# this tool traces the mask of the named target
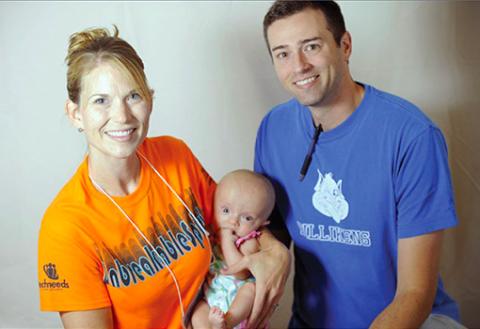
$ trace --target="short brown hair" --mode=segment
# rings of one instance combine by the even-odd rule
[[[276,0],[270,8],[264,18],[263,25],[263,31],[265,40],[270,54],[270,47],[267,34],[267,30],[271,24],[280,19],[285,18],[300,12],[306,9],[313,9],[322,11],[327,21],[327,28],[332,34],[338,46],[340,46],[341,39],[346,31],[344,19],[339,6],[335,1],[311,1],[289,0]]]
[[[118,37],[119,32],[114,24],[114,31],[112,36],[107,29],[101,28],[88,29],[83,31],[72,34],[69,41],[68,53],[65,60],[68,66],[67,75],[67,88],[69,99],[78,105],[82,77],[100,64],[106,61],[110,61],[117,65],[123,70],[130,75],[139,88],[138,92],[151,106],[152,98],[152,93],[149,88],[144,70],[144,65],[142,60],[132,46],[124,40]]]

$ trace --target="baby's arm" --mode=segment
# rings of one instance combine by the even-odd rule
[[[260,249],[260,245],[256,238],[252,238],[243,242],[240,246],[240,251],[242,255],[250,255],[255,253],[259,251]]]
[[[232,230],[228,229],[221,229],[220,234],[221,245],[222,253],[224,257],[224,260],[227,266],[230,266],[237,263],[243,258],[243,254],[238,250],[235,244],[237,237]],[[247,270],[244,270],[233,275],[238,279],[243,280],[249,277],[251,273]]]

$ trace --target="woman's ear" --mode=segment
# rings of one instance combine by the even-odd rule
[[[74,103],[71,99],[67,99],[65,105],[65,112],[70,121],[75,128],[84,130],[81,114],[80,113],[78,104]]]

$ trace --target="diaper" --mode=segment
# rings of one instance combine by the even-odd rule
[[[233,275],[224,275],[220,273],[220,270],[223,266],[223,261],[217,258],[210,266],[210,277],[206,286],[205,293],[206,299],[210,307],[215,306],[221,309],[225,313],[227,312],[235,297],[239,289],[248,282],[255,282],[255,278],[251,277],[245,280],[236,279]]]

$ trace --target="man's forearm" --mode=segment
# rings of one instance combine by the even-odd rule
[[[432,302],[430,297],[425,293],[417,292],[419,293],[409,292],[395,297],[391,304],[380,313],[371,325],[369,329],[390,328],[419,328],[427,318],[431,311],[432,307]]]

